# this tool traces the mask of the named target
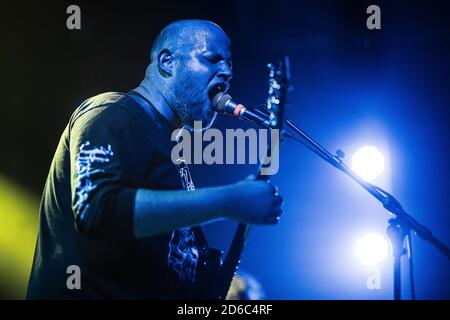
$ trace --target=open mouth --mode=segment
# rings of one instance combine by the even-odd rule
[[[208,94],[211,102],[215,95],[221,92],[226,92],[227,88],[226,84],[222,83],[219,83],[214,85],[209,89]]]

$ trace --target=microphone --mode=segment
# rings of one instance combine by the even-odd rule
[[[266,114],[261,111],[255,110],[250,110],[245,107],[241,104],[239,104],[233,101],[231,96],[222,92],[218,92],[213,98],[212,105],[216,112],[232,115],[236,118],[241,119],[264,128],[274,128],[269,114]]]

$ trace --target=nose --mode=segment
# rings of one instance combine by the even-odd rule
[[[232,68],[230,63],[223,61],[218,72],[218,76],[226,81],[229,81],[233,76]]]

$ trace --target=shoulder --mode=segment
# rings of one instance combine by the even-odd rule
[[[116,103],[120,103],[126,96],[126,94],[119,92],[105,92],[92,97],[84,101],[82,105],[87,104],[93,106],[103,105]]]
[[[84,101],[74,112],[69,122],[68,131],[69,137],[78,136],[82,135],[111,137],[112,136],[122,140],[138,139],[142,142],[147,141],[154,143],[161,135],[158,124],[149,116],[145,110],[134,102],[134,100],[124,93],[114,92],[106,92],[90,98]]]
[[[131,98],[127,94],[119,92],[106,92],[89,98],[80,104],[72,114],[69,123],[69,129],[76,125],[87,123],[108,123],[122,126],[126,126],[130,121],[135,122],[142,118],[142,113],[133,103]]]
[[[71,125],[80,118],[87,114],[91,117],[101,115],[105,115],[116,112],[119,112],[122,107],[124,99],[127,98],[125,94],[117,92],[107,92],[88,98],[83,102],[76,109],[73,113],[70,121]]]

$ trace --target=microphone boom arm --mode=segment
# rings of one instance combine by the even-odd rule
[[[421,238],[430,242],[450,260],[450,249],[442,242],[434,236],[430,230],[421,224],[411,216],[404,210],[399,202],[395,197],[384,190],[362,179],[342,161],[343,155],[342,151],[338,150],[337,155],[333,155],[310,137],[289,120],[284,121],[303,141],[295,138],[290,132],[284,134],[285,136],[301,143],[306,146],[320,157],[335,167],[349,176],[360,185],[381,203],[384,208],[396,216],[401,222],[403,226],[410,230],[414,230]]]

